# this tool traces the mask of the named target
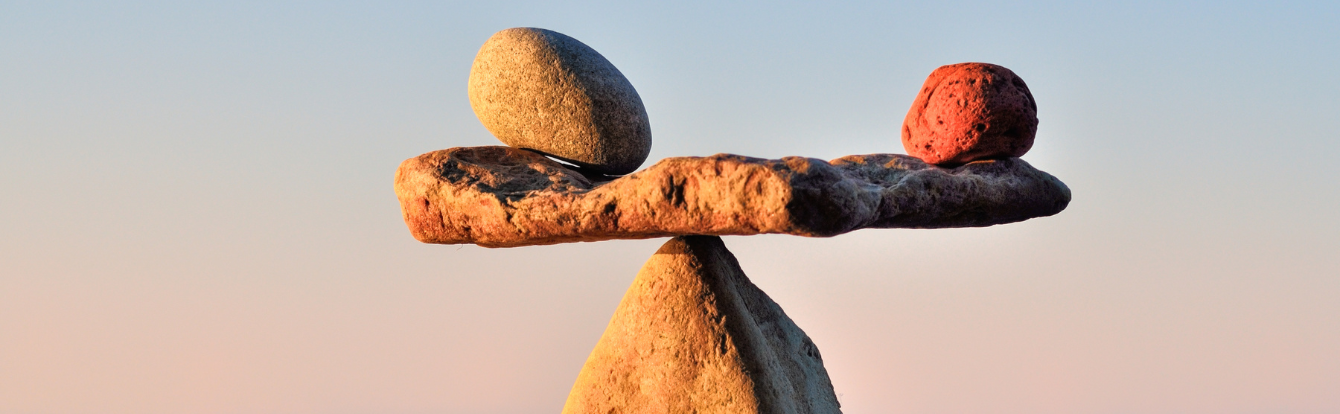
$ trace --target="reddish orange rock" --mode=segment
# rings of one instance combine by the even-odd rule
[[[902,130],[902,142],[908,154],[937,165],[959,165],[976,160],[1022,156],[1031,148],[1037,128],[1036,103],[1026,84],[1013,71],[1001,66],[984,63],[961,63],[939,67],[929,75],[907,115]]]

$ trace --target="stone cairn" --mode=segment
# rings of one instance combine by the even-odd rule
[[[640,270],[578,376],[562,412],[568,413],[839,413],[839,405],[816,346],[766,294],[750,282],[718,235],[776,234],[829,237],[864,228],[940,228],[989,226],[1056,214],[1067,206],[1071,192],[1061,181],[1019,159],[1031,147],[1037,127],[1036,104],[1024,81],[1007,68],[982,62],[940,66],[927,79],[903,122],[902,143],[911,156],[894,154],[851,155],[830,161],[799,157],[764,159],[727,154],[666,159],[638,172],[652,145],[648,116],[634,87],[609,61],[588,46],[564,34],[537,28],[513,28],[496,33],[480,48],[469,77],[469,98],[475,113],[488,130],[508,146],[461,147],[427,153],[401,163],[394,184],[409,231],[421,242],[506,247],[587,241],[671,237]]]

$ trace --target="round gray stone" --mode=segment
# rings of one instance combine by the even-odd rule
[[[598,173],[615,175],[633,172],[645,161],[651,146],[651,133],[647,114],[639,96],[631,84],[616,67],[592,48],[568,36],[548,30],[535,28],[513,28],[498,32],[485,42],[474,61],[469,80],[469,96],[472,108],[485,127],[501,141],[512,147],[534,150]]]

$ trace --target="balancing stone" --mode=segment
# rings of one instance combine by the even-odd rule
[[[902,142],[907,153],[932,164],[952,166],[983,159],[1019,157],[1025,154],[1032,146],[1038,124],[1036,103],[1026,84],[1013,72],[1001,66],[983,63],[962,63],[939,67],[928,77],[905,118],[902,131]]]
[[[577,40],[557,32],[534,28],[514,28],[497,32],[484,44],[474,60],[469,79],[469,99],[474,112],[487,129],[508,146],[538,151],[595,173],[617,175],[633,172],[644,162],[651,148],[651,133],[647,114],[636,90],[617,68],[596,51]]]
[[[611,181],[594,182],[560,164],[531,152],[503,146],[455,148],[427,153],[404,161],[396,173],[395,188],[405,221],[414,237],[425,243],[453,244],[470,243],[488,247],[506,247],[617,239],[633,239],[685,235],[787,234],[826,237],[866,228],[932,228],[989,226],[1057,214],[1070,202],[1070,190],[1058,179],[1016,158],[972,162],[953,169],[935,167],[907,155],[883,154],[849,156],[830,161],[792,156],[776,160],[721,154],[708,157],[670,157],[646,169]]]

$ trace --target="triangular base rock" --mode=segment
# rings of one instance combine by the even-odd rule
[[[568,398],[563,413],[580,414],[639,413],[841,413],[817,347],[773,300],[751,283],[718,236],[680,236],[664,244],[642,268],[617,309],[604,334],[586,362]]]

